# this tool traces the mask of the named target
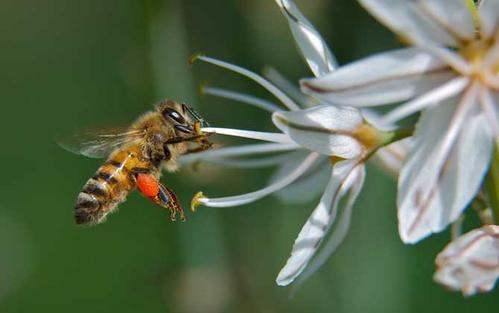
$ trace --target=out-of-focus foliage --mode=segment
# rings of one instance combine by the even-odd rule
[[[203,208],[184,223],[171,223],[166,213],[134,193],[106,223],[92,228],[77,228],[73,222],[73,204],[79,190],[100,162],[72,155],[57,146],[53,138],[78,128],[93,125],[116,125],[127,123],[163,97],[194,103],[213,125],[255,129],[272,130],[269,116],[255,109],[218,99],[198,97],[197,86],[204,81],[266,97],[257,86],[222,70],[204,65],[187,66],[189,54],[199,51],[257,70],[271,64],[293,80],[311,75],[295,48],[285,19],[272,0],[237,0],[211,1],[191,0],[117,1],[5,0],[0,3],[0,16],[4,31],[0,32],[2,119],[0,130],[3,144],[1,156],[3,177],[0,186],[0,312],[297,312],[484,312],[499,307],[497,292],[468,299],[446,291],[432,281],[434,257],[449,239],[446,232],[414,246],[403,246],[397,234],[395,206],[395,182],[372,166],[362,196],[355,206],[352,228],[345,242],[327,265],[289,298],[290,290],[276,287],[274,278],[287,257],[295,237],[314,205],[282,205],[273,197],[251,205],[227,209]],[[396,38],[352,1],[329,0],[303,1],[296,0],[297,4],[329,42],[341,64],[372,53],[397,47]],[[257,188],[270,175],[270,170],[244,171],[203,165],[163,177],[166,184],[173,187],[186,207],[193,193],[202,188],[207,194],[228,195]]]

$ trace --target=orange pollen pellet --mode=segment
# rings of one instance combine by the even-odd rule
[[[154,176],[150,175],[151,174],[140,173],[137,177],[137,186],[138,188],[145,196],[150,197],[156,196],[159,192],[159,186],[158,182]]]

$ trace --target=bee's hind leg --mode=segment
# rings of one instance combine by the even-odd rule
[[[148,173],[138,173],[137,176],[137,187],[141,193],[149,199],[154,203],[162,207],[169,209],[170,213],[170,217],[172,221],[176,221],[176,213],[178,212],[182,221],[185,221],[185,215],[182,208],[179,203],[176,196],[173,191],[161,184],[156,177]]]
[[[186,218],[183,209],[178,201],[176,196],[173,192],[172,190],[165,186],[160,183],[159,185],[160,189],[158,194],[158,198],[161,200],[162,206],[166,206],[170,211],[171,220],[174,221],[176,220],[176,214],[178,211],[180,218],[181,222],[186,220]]]

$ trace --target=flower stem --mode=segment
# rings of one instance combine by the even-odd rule
[[[410,127],[408,128],[403,128],[388,132],[385,133],[386,135],[381,146],[386,146],[397,141],[404,139],[408,137],[412,136],[415,130],[415,127]]]
[[[475,29],[478,29],[479,25],[479,14],[474,0],[466,0],[466,4],[471,13]]]
[[[471,206],[476,212],[479,218],[483,225],[489,225],[494,224],[494,220],[492,211],[489,206],[486,200],[483,196],[483,193],[479,193],[472,203]]]
[[[406,138],[412,136],[415,130],[415,129],[414,125],[413,127],[397,129],[398,130],[383,132],[382,134],[382,138],[380,143],[372,149],[370,149],[368,153],[364,158],[364,160],[366,160],[373,156],[376,152],[379,149],[386,146],[390,145],[390,144],[395,142]]]
[[[496,142],[495,149],[492,158],[490,167],[484,185],[485,192],[486,192],[489,204],[493,212],[495,223],[499,225],[499,143]]]

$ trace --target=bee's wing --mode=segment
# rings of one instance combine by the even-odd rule
[[[66,137],[62,138],[56,141],[61,147],[70,152],[92,158],[102,158],[107,156],[115,149],[121,146],[139,139],[143,137],[145,131],[139,130],[131,130],[124,128],[114,128],[105,130],[81,131]]]

